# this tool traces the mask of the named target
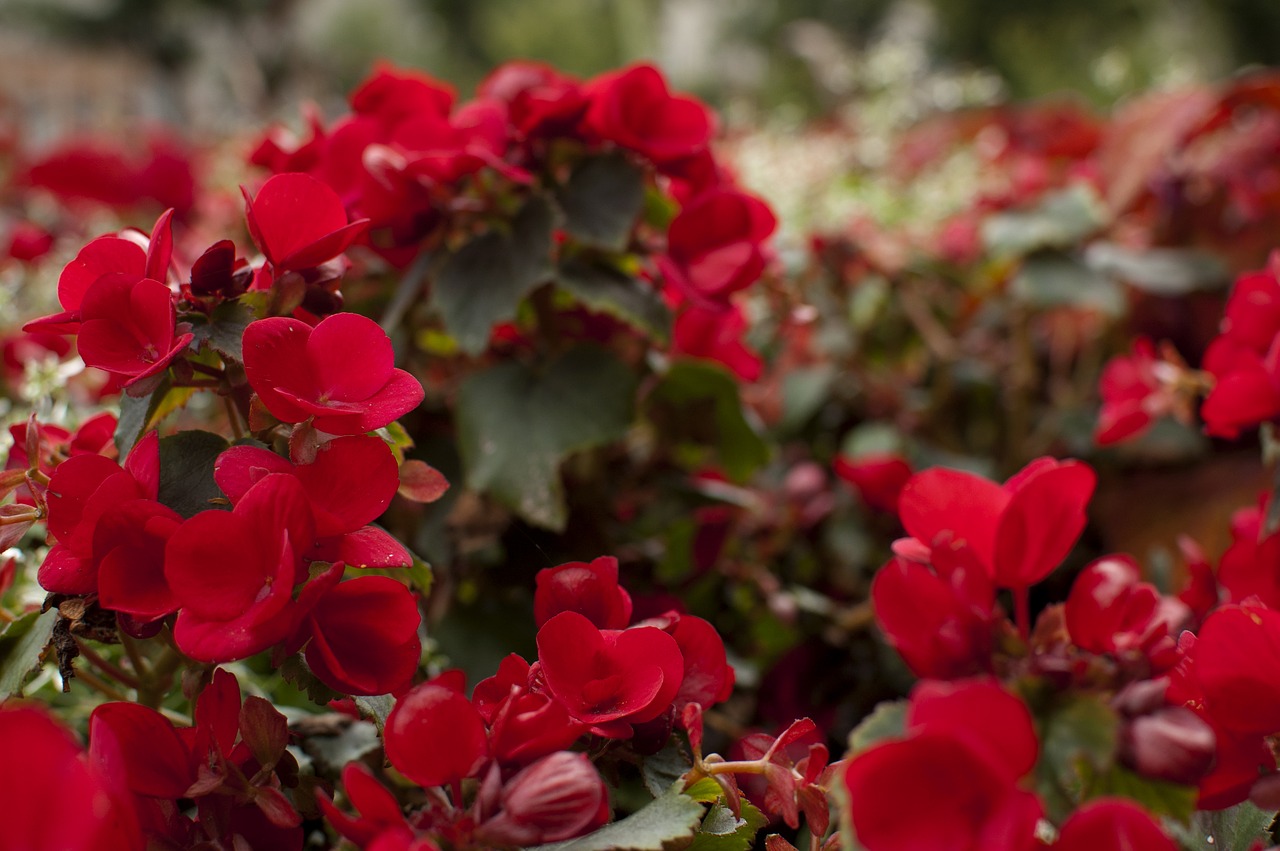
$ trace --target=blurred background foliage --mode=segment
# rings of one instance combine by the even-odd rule
[[[762,114],[800,120],[824,115],[896,71],[978,69],[989,71],[1012,98],[1038,97],[1070,89],[1102,108],[1132,92],[1224,76],[1248,64],[1280,64],[1280,4],[1272,0],[973,0],[359,0],[0,0],[0,64],[48,65],[46,76],[57,76],[60,56],[74,55],[81,63],[87,49],[128,57],[135,101],[128,112],[195,128],[241,126],[293,113],[299,99],[313,98],[329,111],[379,57],[428,69],[468,94],[485,73],[504,60],[519,57],[542,59],[585,76],[642,57],[660,62],[677,86],[694,91],[727,112],[731,125],[757,121]],[[0,91],[11,101],[30,96],[31,84],[18,85],[11,73],[0,75]],[[871,67],[867,57],[889,43],[897,65]]]

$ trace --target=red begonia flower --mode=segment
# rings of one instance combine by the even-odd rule
[[[522,770],[504,784],[497,796],[497,812],[477,827],[476,838],[487,844],[524,847],[568,840],[588,833],[608,823],[610,815],[607,792],[603,779],[586,754],[560,751],[544,757]]]
[[[280,642],[292,632],[295,624],[285,613],[300,575],[300,555],[310,549],[314,538],[314,527],[307,498],[295,476],[270,474],[247,493],[232,512],[212,510],[199,513],[182,524],[170,537],[165,554],[165,575],[181,606],[173,632],[180,648],[191,657],[208,663],[242,659]]]
[[[234,505],[261,479],[270,473],[288,473],[298,479],[311,504],[317,537],[329,537],[355,531],[377,519],[389,505],[399,486],[398,469],[393,452],[384,440],[375,436],[361,435],[337,438],[320,446],[312,463],[295,465],[287,459],[268,450],[250,446],[235,446],[221,453],[215,463],[214,477],[221,490]]]
[[[998,848],[1008,851],[1029,851],[1037,846],[1034,829],[1043,809],[1034,794],[1020,790],[984,757],[945,730],[925,730],[907,739],[879,744],[853,758],[844,774],[849,796],[849,813],[858,842],[869,851],[981,851]],[[930,801],[929,818],[918,818],[917,807],[919,801]]]
[[[325,684],[346,695],[376,695],[399,692],[409,685],[420,661],[421,647],[416,633],[421,619],[415,595],[399,582],[386,576],[362,576],[338,584],[322,596],[310,612],[307,623],[310,639],[305,651],[308,665]]]
[[[764,366],[761,357],[744,343],[742,338],[747,328],[747,320],[740,307],[731,304],[727,309],[706,307],[687,302],[676,315],[672,337],[672,354],[704,359],[719,362],[743,381],[754,382],[760,377]]]
[[[138,442],[127,457],[123,467],[101,455],[85,454],[71,458],[59,465],[51,478],[46,494],[48,508],[47,529],[58,542],[51,547],[39,569],[37,577],[42,587],[51,592],[81,595],[97,591],[98,564],[94,557],[94,535],[99,520],[106,512],[121,503],[132,500],[156,500],[159,487],[159,459],[158,436],[152,431]]]
[[[498,100],[507,104],[509,122],[515,131],[524,137],[568,131],[577,121],[587,106],[580,82],[545,63],[523,60],[506,62],[493,71],[477,88],[477,95],[482,98]]]
[[[58,285],[58,297],[63,313],[37,319],[24,326],[24,330],[74,335],[79,327],[81,307],[90,288],[99,280],[107,276],[122,275],[135,279],[149,278],[162,283],[166,282],[171,259],[172,245],[171,224],[174,210],[167,210],[157,220],[148,239],[140,234],[135,238],[113,235],[102,236],[88,243],[62,271]],[[138,233],[131,230],[125,233]]]
[[[342,771],[342,786],[347,798],[358,812],[358,817],[348,816],[336,807],[327,794],[318,790],[317,801],[325,818],[339,834],[361,848],[382,848],[375,841],[398,847],[394,842],[398,841],[406,848],[412,847],[416,851],[425,851],[435,845],[411,846],[415,836],[393,794],[377,781],[367,767],[356,760],[346,764]]]
[[[723,640],[715,627],[704,619],[689,615],[680,615],[668,632],[675,640],[680,650],[684,667],[684,674],[673,702],[678,719],[686,703],[697,703],[705,708],[727,700],[732,693],[735,681],[735,671],[728,663]]]
[[[1108,654],[1141,653],[1149,659],[1157,671],[1167,669],[1177,662],[1178,656],[1170,624],[1165,617],[1166,610],[1155,587],[1140,580],[1138,563],[1129,555],[1113,555],[1096,560],[1086,567],[1075,579],[1064,610],[1067,629],[1073,644],[1091,653]]]
[[[1270,495],[1263,495],[1260,505],[1239,510],[1232,515],[1231,522],[1232,544],[1223,554],[1218,566],[1217,582],[1227,593],[1227,601],[1239,603],[1255,596],[1269,608],[1280,609],[1280,551],[1280,534],[1265,534],[1263,521],[1270,504]]]
[[[955,681],[923,680],[913,689],[906,719],[906,729],[910,731],[922,729],[945,732],[969,745],[974,751],[985,756],[989,764],[1003,773],[1011,783],[1028,774],[1035,766],[1039,752],[1039,745],[1030,711],[1022,700],[1007,691],[994,679]]]
[[[574,611],[584,616],[600,629],[623,629],[631,622],[632,602],[629,593],[618,584],[618,561],[615,557],[603,556],[589,562],[574,562],[540,570],[535,576],[534,618],[538,628],[562,611]]]
[[[23,263],[30,263],[47,254],[53,247],[55,240],[53,234],[31,222],[26,220],[17,222],[10,232],[7,246],[5,253],[11,258]]]
[[[568,748],[588,730],[588,726],[570,716],[567,709],[550,695],[518,688],[508,692],[506,699],[500,702],[492,714],[490,739],[494,757],[505,765],[523,765],[548,754]]]
[[[128,378],[125,387],[163,371],[194,338],[190,332],[175,336],[176,315],[171,292],[165,284],[153,279],[117,274],[100,277],[86,293],[80,307],[81,321],[78,338],[78,349],[86,364]]]
[[[889,513],[897,513],[899,497],[903,488],[913,475],[913,471],[909,463],[899,455],[891,453],[861,455],[857,457],[838,456],[833,463],[834,470],[839,477],[853,486],[865,504],[873,510]]]
[[[383,122],[391,123],[408,116],[425,113],[447,117],[452,107],[455,95],[451,86],[420,71],[398,68],[386,62],[378,62],[370,75],[350,94],[349,103],[356,114],[377,116]]]
[[[12,702],[0,707],[0,752],[4,753],[8,770],[0,773],[0,799],[5,802],[3,833],[5,847],[25,851],[97,851],[109,848],[131,849],[143,847],[125,800],[116,801],[110,780],[85,762],[83,753],[71,734],[39,707]],[[56,809],[51,810],[50,793],[56,790]]]
[[[1091,468],[1078,461],[1060,462],[1047,457],[1034,460],[1002,486],[973,474],[945,468],[932,468],[912,476],[900,496],[900,518],[909,533],[928,547],[944,531],[971,545],[999,587],[1022,589],[1039,582],[1061,563],[1073,548],[1086,523],[1085,510],[1097,480]]]
[[[1176,851],[1178,846],[1163,832],[1158,823],[1146,810],[1130,800],[1115,798],[1098,798],[1089,802],[1073,813],[1062,826],[1058,841],[1053,847],[1058,851]]]
[[[871,594],[876,620],[883,634],[913,672],[922,677],[953,678],[991,670],[998,615],[995,600],[995,589],[982,563],[968,544],[950,542],[941,535],[932,549],[923,554],[927,563],[899,556],[882,567],[873,580]]]
[[[246,221],[254,242],[278,272],[313,268],[343,253],[366,229],[369,223],[365,218],[349,223],[341,198],[330,187],[307,173],[287,173],[274,176],[265,182],[255,198],[242,187],[246,205]]]
[[[102,769],[120,778],[133,793],[152,797],[175,799],[185,797],[188,789],[196,779],[196,770],[190,750],[180,737],[171,722],[154,709],[137,703],[113,702],[97,706],[90,717],[89,729],[91,753]]]
[[[425,683],[415,687],[399,699],[386,720],[384,740],[387,757],[399,772],[425,788],[450,784],[472,776],[478,771],[490,753],[484,723],[476,709],[466,697],[442,685]]]
[[[334,435],[355,435],[381,428],[418,406],[425,395],[421,386],[408,372],[394,368],[394,356],[389,338],[375,322],[357,314],[341,313],[329,316],[313,328],[296,319],[277,317],[250,323],[243,336],[244,365],[249,382],[269,412],[283,422],[298,423],[314,416],[316,429]]]
[[[643,626],[625,630],[601,630],[577,612],[562,612],[545,623],[536,635],[539,655],[548,690],[566,706],[572,716],[588,724],[603,735],[624,739],[631,734],[631,724],[652,720],[670,708],[683,680],[684,667],[678,644],[673,638],[655,627]]]
[[[1280,362],[1276,341],[1280,330],[1280,253],[1272,253],[1267,269],[1243,274],[1236,281],[1225,307],[1219,335],[1206,350],[1202,367],[1215,377],[1214,387],[1201,406],[1201,414],[1209,435],[1236,438],[1242,429],[1280,416]]]
[[[689,201],[671,223],[668,234],[667,252],[657,261],[665,279],[696,303],[723,305],[729,296],[755,283],[765,268],[766,257],[763,245],[776,228],[776,219],[767,204],[756,197],[732,188],[720,188],[705,192]]]
[[[583,122],[597,137],[641,154],[659,165],[698,153],[707,146],[714,132],[714,121],[706,106],[692,97],[671,94],[660,70],[650,64],[640,64],[602,75],[588,82],[585,87],[590,102]]]
[[[153,500],[133,500],[114,505],[102,514],[94,529],[92,558],[97,562],[99,603],[104,608],[126,613],[144,620],[154,620],[177,610],[178,604],[165,578],[164,561],[166,542],[183,521],[177,512]]]
[[[1164,386],[1158,376],[1159,361],[1153,344],[1150,339],[1140,338],[1134,342],[1132,354],[1114,356],[1106,365],[1099,380],[1099,392],[1102,404],[1093,438],[1099,446],[1112,445],[1138,436],[1148,430],[1157,418],[1170,409],[1170,400],[1162,394]]]
[[[1280,732],[1280,685],[1272,674],[1280,664],[1280,613],[1258,606],[1227,605],[1218,609],[1205,620],[1195,643],[1195,675],[1202,689],[1205,711],[1214,721],[1235,732],[1268,735]]]

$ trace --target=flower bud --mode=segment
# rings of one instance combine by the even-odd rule
[[[586,834],[607,822],[610,814],[606,789],[600,776],[585,754],[560,751],[543,758],[516,774],[500,791],[498,813],[477,827],[476,839],[499,846],[528,846],[567,840]]]

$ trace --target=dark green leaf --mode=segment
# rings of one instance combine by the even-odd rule
[[[984,244],[989,252],[998,256],[1021,256],[1045,248],[1069,248],[1079,243],[1086,237],[1098,230],[1106,221],[1106,211],[1094,192],[1081,185],[1074,186],[1047,194],[1037,205],[1030,209],[1005,212],[991,216],[983,223],[982,232]]]
[[[1095,272],[1072,257],[1054,252],[1042,252],[1028,257],[1010,284],[1010,293],[1015,299],[1035,309],[1062,307],[1090,308],[1110,316],[1119,316],[1126,310],[1126,301],[1123,289],[1113,278]]]
[[[58,614],[55,608],[43,613],[31,612],[10,623],[0,634],[0,701],[21,693],[23,685],[30,674],[38,667],[42,651],[49,642]]]
[[[337,735],[314,735],[306,737],[302,742],[303,751],[330,773],[335,776],[349,763],[363,758],[381,746],[377,725],[364,721],[356,721],[344,727]]]
[[[735,379],[720,365],[700,360],[686,360],[674,364],[645,401],[646,416],[657,426],[665,445],[675,447],[691,467],[706,463],[705,454],[714,454],[727,474],[736,481],[743,481],[768,460],[769,446],[747,420]]]
[[[854,729],[849,735],[849,754],[854,755],[881,741],[902,737],[905,733],[905,720],[908,701],[904,699],[880,702]]]
[[[458,428],[461,454],[469,488],[490,493],[531,523],[558,530],[566,523],[566,509],[558,465],[569,453],[609,443],[623,437],[631,422],[636,378],[627,366],[600,348],[584,346],[569,350],[538,372],[523,364],[508,362],[470,376],[461,386],[458,402]]]
[[[362,714],[369,717],[374,723],[379,734],[383,731],[388,716],[395,704],[395,699],[391,694],[372,696],[357,696],[353,699]]]
[[[721,803],[714,804],[703,820],[700,830],[689,847],[689,851],[745,851],[752,846],[758,831],[768,823],[768,818],[749,802],[743,799],[741,809],[741,818],[736,817],[730,809]]]
[[[1108,773],[1113,765],[1118,738],[1119,720],[1115,712],[1101,697],[1078,693],[1060,700],[1044,714],[1040,731],[1041,755],[1036,767],[1036,787],[1052,820],[1060,822],[1081,802],[1091,796],[1085,786],[1086,780]]]
[[[206,431],[190,430],[162,438],[159,443],[160,471],[159,501],[187,519],[202,511],[223,506],[211,504],[209,500],[226,498],[213,479],[213,468],[218,455],[229,447],[228,442],[221,436]]]
[[[1144,250],[1134,250],[1113,243],[1099,242],[1090,245],[1085,252],[1084,258],[1087,265],[1098,272],[1118,278],[1141,290],[1160,296],[1182,296],[1196,291],[1218,289],[1230,282],[1229,268],[1219,258],[1197,249],[1181,248],[1148,248]]]
[[[122,459],[147,429],[155,417],[163,399],[170,389],[170,383],[167,375],[161,383],[150,395],[138,398],[123,393],[120,397],[120,412],[114,439],[119,454]]]
[[[343,696],[320,681],[309,669],[300,655],[294,654],[286,659],[278,670],[280,677],[285,681],[294,685],[314,703],[323,706]],[[361,698],[356,698],[357,706]]]
[[[674,737],[664,748],[657,753],[643,758],[641,762],[641,772],[645,785],[654,797],[660,796],[688,771],[692,764],[691,759]]]
[[[566,219],[566,231],[582,242],[620,252],[626,247],[631,231],[644,206],[645,186],[643,171],[619,151],[585,159],[576,168],[565,185],[555,194]]]
[[[550,204],[541,197],[531,199],[515,217],[508,232],[492,230],[474,238],[444,260],[432,286],[432,301],[440,311],[446,325],[464,351],[475,355],[486,349],[493,324],[513,317],[521,300],[539,284],[550,279],[554,272],[551,260],[553,218]]]
[[[1255,841],[1261,841],[1263,846],[1271,846],[1269,829],[1276,817],[1275,813],[1264,811],[1248,801],[1227,809],[1218,811],[1196,812],[1189,827],[1183,824],[1166,822],[1166,826],[1186,851],[1248,851]]]
[[[193,347],[197,351],[205,344],[225,358],[243,363],[242,338],[245,330],[256,317],[248,305],[235,300],[219,304],[211,313],[208,322],[194,325],[191,330],[194,336]]]
[[[821,364],[816,366],[796,369],[790,372],[782,388],[782,418],[778,427],[781,432],[789,434],[804,426],[830,397],[831,387],[838,374],[836,368],[830,364]]]
[[[704,809],[702,805],[680,792],[677,784],[634,814],[606,826],[593,834],[563,843],[539,846],[537,851],[659,851],[687,846],[689,837],[693,835],[702,820]]]
[[[651,285],[611,267],[579,258],[568,261],[559,268],[558,284],[588,307],[612,315],[661,341],[669,340],[671,331],[672,317],[659,292]]]

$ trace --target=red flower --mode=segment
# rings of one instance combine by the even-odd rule
[[[149,239],[110,235],[100,237],[88,243],[62,271],[58,284],[58,298],[64,312],[41,318],[25,324],[24,330],[61,334],[75,334],[79,328],[81,306],[91,287],[102,278],[112,276],[124,276],[134,280],[146,278],[163,283],[167,281],[172,249],[171,223],[174,211],[168,210],[156,221]]]
[[[310,549],[315,536],[307,497],[294,476],[268,475],[245,495],[232,512],[213,510],[201,512],[182,524],[170,537],[165,554],[165,575],[181,606],[173,632],[180,648],[191,657],[209,663],[246,658],[285,639],[297,624],[284,612],[291,602],[293,588],[300,579],[300,555]]]
[[[1227,591],[1228,601],[1241,602],[1256,596],[1267,608],[1280,609],[1280,551],[1280,534],[1263,534],[1263,520],[1269,508],[1271,496],[1265,494],[1260,498],[1260,506],[1242,509],[1234,513],[1231,520],[1232,543],[1218,563],[1217,583]]]
[[[1034,831],[1042,811],[1038,798],[1014,785],[1035,765],[1039,746],[1027,706],[992,681],[980,680],[954,684],[923,682],[913,692],[907,719],[908,738],[879,744],[852,758],[845,775],[850,801],[849,813],[859,842],[869,851],[978,851],[989,848],[1029,851],[1036,846]],[[920,801],[930,801],[930,819],[916,818],[914,809]]]
[[[391,123],[404,117],[423,113],[447,116],[455,99],[454,91],[449,85],[416,70],[397,68],[387,62],[378,62],[368,77],[351,94],[349,100],[352,110],[357,114],[375,116],[384,122]]]
[[[968,472],[934,467],[915,475],[904,488],[900,498],[900,517],[909,534],[928,546],[945,531],[970,545],[999,587],[1022,589],[1041,581],[1069,554],[1086,523],[1085,510],[1097,480],[1091,468],[1079,461],[1059,461],[1046,457],[1035,460],[1001,486]]]
[[[400,582],[386,576],[362,576],[338,584],[319,598],[302,627],[309,639],[306,648],[306,660],[313,672],[327,685],[345,694],[358,695],[375,695],[398,692],[408,687],[420,661],[421,647],[417,634],[421,618],[415,596]]]
[[[990,670],[998,617],[995,601],[995,590],[986,570],[969,545],[938,541],[922,561],[900,556],[882,567],[872,582],[871,595],[877,622],[890,644],[898,651],[909,668],[919,676],[951,678]]]
[[[997,848],[1009,851],[1028,851],[1037,847],[1034,832],[1042,807],[1033,794],[1018,789],[995,766],[960,740],[943,731],[924,731],[904,740],[879,744],[852,759],[844,775],[849,795],[849,813],[859,843],[869,851],[980,851]],[[929,818],[919,818],[918,809],[920,801],[930,801]]]
[[[1211,343],[1203,358],[1203,367],[1215,377],[1215,386],[1200,408],[1208,434],[1235,438],[1242,429],[1271,419],[1280,413],[1280,386],[1276,344],[1280,324],[1280,252],[1271,256],[1267,269],[1244,274],[1237,279],[1225,307],[1220,336]]]
[[[175,334],[176,315],[172,294],[167,285],[156,280],[124,274],[109,274],[99,278],[86,292],[79,311],[81,321],[78,337],[78,350],[86,364],[129,379],[123,386],[127,387],[164,371],[193,339],[192,333]]]
[[[156,500],[159,487],[159,455],[157,434],[151,432],[137,443],[126,459],[123,468],[115,462],[100,455],[84,454],[69,459],[58,466],[50,480],[46,496],[48,507],[47,529],[56,540],[39,568],[38,579],[42,587],[51,592],[78,595],[94,593],[98,590],[98,561],[95,557],[95,540],[98,524],[106,513],[121,504],[133,500]],[[105,556],[110,547],[99,551]]]
[[[673,638],[655,627],[643,626],[625,630],[601,630],[577,612],[562,612],[544,623],[537,636],[539,657],[548,690],[566,706],[572,716],[592,726],[596,733],[615,738],[626,738],[632,734],[631,724],[653,720],[670,708],[682,682],[684,667],[678,644]]]
[[[1100,446],[1110,445],[1139,436],[1150,428],[1157,418],[1172,410],[1172,400],[1164,392],[1164,384],[1158,376],[1162,361],[1157,358],[1155,347],[1149,339],[1141,338],[1134,342],[1132,354],[1116,356],[1107,363],[1099,381],[1099,390],[1102,400],[1102,405],[1094,432],[1094,440]]]
[[[834,470],[838,476],[856,488],[860,497],[866,505],[874,510],[889,513],[897,513],[900,493],[913,474],[912,468],[906,460],[899,455],[891,453],[862,455],[854,458],[839,455],[833,462]]]
[[[1129,800],[1113,798],[1099,798],[1091,801],[1072,814],[1063,825],[1057,843],[1053,846],[1056,851],[1176,851],[1178,846],[1163,832],[1154,818],[1141,807]]]
[[[1195,675],[1202,689],[1205,711],[1216,723],[1234,732],[1267,735],[1280,732],[1280,685],[1272,674],[1280,665],[1280,612],[1256,606],[1227,605],[1218,609],[1205,620],[1195,644]]]
[[[534,605],[535,622],[539,628],[557,614],[566,611],[573,611],[583,615],[600,629],[623,629],[631,622],[632,602],[629,594],[618,583],[618,561],[615,557],[603,556],[589,563],[573,562],[541,570],[535,575],[536,587]]]
[[[269,178],[253,199],[242,187],[246,205],[246,219],[252,239],[278,273],[315,267],[343,253],[365,230],[369,223],[363,219],[349,223],[342,201],[331,188],[310,175],[301,173],[285,173]]]
[[[127,806],[121,806],[108,780],[86,763],[81,749],[69,732],[36,706],[10,703],[0,707],[0,748],[10,769],[0,774],[0,799],[5,800],[4,847],[26,851],[88,851],[142,848],[137,826]],[[52,790],[56,790],[56,799],[49,798]]]
[[[43,228],[29,221],[19,221],[10,232],[6,254],[10,257],[23,263],[30,263],[47,254],[52,248],[54,244],[54,236]]]
[[[1140,580],[1140,571],[1135,559],[1126,555],[1114,555],[1095,560],[1077,576],[1065,606],[1066,627],[1075,646],[1092,653],[1119,655],[1137,653],[1147,657],[1157,672],[1167,669],[1177,662],[1178,655],[1172,631],[1179,624],[1170,624],[1167,618],[1169,611],[1155,587]]]
[[[298,423],[314,416],[316,429],[334,435],[356,435],[382,427],[415,408],[425,396],[422,387],[408,372],[394,368],[394,355],[389,338],[374,321],[356,314],[340,313],[328,317],[313,328],[296,319],[275,317],[251,323],[243,337],[244,365],[248,380],[268,411],[283,422]]]
[[[587,106],[580,82],[543,63],[518,60],[505,63],[490,74],[477,88],[477,97],[501,101],[507,105],[509,123],[522,136],[568,132]]]
[[[732,693],[735,682],[735,671],[728,663],[723,640],[714,626],[704,619],[689,615],[679,615],[674,623],[667,631],[675,640],[680,650],[684,666],[684,675],[674,700],[675,710],[679,719],[685,705],[692,702],[707,707],[727,700]]]
[[[695,303],[723,305],[731,294],[747,288],[758,280],[766,265],[763,244],[775,230],[777,222],[768,205],[756,197],[732,188],[717,188],[702,193],[689,201],[671,223],[668,234],[667,253],[659,258],[658,263],[667,282],[678,288]]]
[[[384,739],[387,757],[402,774],[424,787],[452,784],[474,775],[488,757],[489,749],[484,723],[474,706],[461,694],[441,685],[425,683],[417,686],[400,698],[387,718]]]
[[[164,561],[166,542],[182,522],[181,515],[156,501],[140,499],[116,504],[102,514],[94,530],[92,556],[97,565],[99,602],[102,607],[132,615],[141,622],[155,620],[177,610],[178,604],[165,578]]]
[[[708,308],[689,302],[681,308],[675,319],[672,340],[672,353],[714,361],[723,365],[743,381],[752,382],[760,377],[763,367],[762,359],[741,340],[747,328],[747,319],[738,306],[732,304],[728,309]]]
[[[315,561],[342,561],[352,567],[391,568],[410,565],[412,558],[406,549],[388,533],[371,525],[388,507],[399,486],[398,467],[390,447],[380,437],[360,435],[335,439],[320,445],[313,463],[297,465],[269,450],[250,446],[234,446],[220,454],[214,466],[214,481],[235,506],[256,483],[269,474],[282,473],[296,477],[306,494],[316,526],[316,545],[305,555]]]
[[[714,122],[706,106],[693,98],[670,94],[661,71],[652,65],[640,64],[602,75],[588,82],[585,89],[591,101],[583,122],[599,138],[632,150],[660,165],[697,153],[707,146],[714,131]]]
[[[354,819],[341,812],[323,791],[317,791],[317,801],[326,819],[339,834],[361,848],[382,848],[386,845],[411,847],[416,851],[435,851],[436,846],[428,840],[416,840],[420,845],[413,845],[415,835],[394,796],[373,777],[369,770],[361,762],[351,761],[342,769],[342,786],[347,798],[360,814]]]

